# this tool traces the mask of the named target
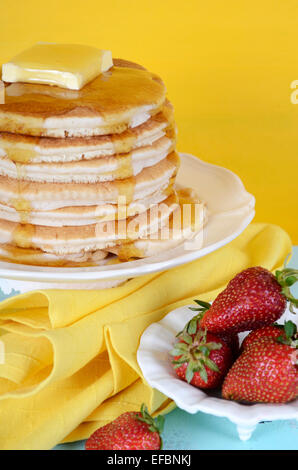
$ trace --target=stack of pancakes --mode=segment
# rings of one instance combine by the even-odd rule
[[[115,59],[114,66],[78,91],[64,89],[53,86],[21,83],[5,84],[5,103],[0,106],[0,255],[1,259],[27,264],[65,266],[101,264],[112,252],[124,261],[133,257],[142,257],[164,248],[166,244],[150,242],[151,237],[157,242],[163,227],[172,223],[173,215],[179,206],[179,200],[174,184],[180,160],[175,150],[175,139],[176,133],[172,105],[167,101],[165,86],[158,76],[131,62]]]

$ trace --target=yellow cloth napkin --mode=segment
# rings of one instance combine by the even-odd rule
[[[26,293],[3,301],[0,305],[0,325],[5,351],[5,363],[0,365],[0,449],[49,449],[61,442],[86,438],[96,429],[126,411],[139,409],[141,403],[145,402],[153,413],[166,412],[174,405],[169,399],[147,385],[143,378],[136,359],[136,353],[141,335],[148,325],[159,320],[171,310],[179,306],[192,303],[193,297],[211,301],[236,273],[250,266],[261,265],[273,271],[282,265],[287,254],[291,252],[291,242],[287,234],[278,226],[261,224],[251,224],[242,235],[228,245],[203,258],[183,266],[161,273],[145,276],[128,281],[120,287],[99,291],[69,291],[49,290]]]

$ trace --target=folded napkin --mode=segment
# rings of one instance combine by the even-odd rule
[[[198,260],[162,273],[148,275],[128,281],[120,287],[98,291],[74,291],[52,290],[36,291],[12,297],[0,303],[0,326],[5,353],[5,363],[0,365],[0,449],[50,449],[59,443],[87,438],[94,430],[112,420],[124,411],[138,410],[143,401],[154,414],[168,412],[174,405],[169,399],[147,385],[137,364],[136,355],[140,337],[148,325],[159,320],[172,309],[191,303],[194,297],[210,302],[236,273],[250,266],[261,265],[273,271],[281,267],[287,254],[291,252],[291,243],[287,234],[278,226],[252,223],[241,236],[226,246]]]

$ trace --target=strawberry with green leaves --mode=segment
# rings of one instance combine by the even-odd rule
[[[164,417],[160,415],[155,419],[152,418],[144,404],[141,406],[141,412],[125,412],[112,422],[100,428],[92,434],[86,442],[85,446],[86,450],[160,450],[162,446],[161,434],[163,430],[164,422]]]
[[[292,321],[288,321],[284,324],[275,324],[263,327],[259,329],[251,331],[244,339],[241,346],[241,350],[247,349],[252,344],[257,341],[261,340],[272,339],[278,339],[286,341],[289,344],[295,336],[296,326]]]
[[[232,353],[230,348],[225,341],[210,333],[205,330],[200,329],[194,334],[189,334],[186,330],[182,333],[170,354],[175,357],[172,361],[175,371],[178,377],[199,388],[206,389],[210,389],[218,387],[222,382],[224,377],[232,362]]]
[[[290,288],[298,279],[298,270],[286,268],[281,271],[277,271],[275,276],[269,271],[262,267],[251,267],[237,274],[229,283],[225,290],[219,294],[212,305],[205,303],[205,306],[200,305],[200,326],[215,334],[227,334],[231,335],[243,331],[251,330],[270,325],[280,318],[286,308],[288,299],[290,303],[290,310],[294,311],[294,307],[298,307],[298,300],[291,295]]]
[[[223,397],[227,399],[250,402],[279,403],[285,403],[295,399],[298,395],[298,350],[297,327],[291,322],[286,322],[284,332],[279,332],[279,336],[276,336],[276,330],[271,330],[263,328],[261,333],[255,332],[256,334],[251,336],[244,345],[244,349],[242,353],[230,369],[223,383],[222,392]]]

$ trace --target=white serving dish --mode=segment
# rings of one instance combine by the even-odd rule
[[[176,334],[183,329],[184,325],[195,315],[188,307],[181,307],[169,313],[160,322],[151,324],[142,335],[137,355],[138,362],[144,376],[149,385],[158,390],[174,401],[178,407],[192,414],[202,412],[220,417],[224,417],[236,424],[238,433],[241,440],[248,440],[259,422],[267,421],[293,419],[298,420],[298,399],[286,404],[243,404],[221,398],[220,392],[215,395],[211,391],[205,392],[179,379],[176,375],[171,364],[171,357],[169,353],[176,340]],[[290,319],[297,324],[298,318],[287,310],[278,323],[283,323],[285,319]],[[240,334],[240,341],[244,338],[246,334]]]
[[[177,184],[195,188],[201,199],[206,202],[209,213],[208,221],[203,231],[203,242],[199,249],[185,249],[184,243],[178,246],[151,257],[114,265],[79,268],[67,268],[39,267],[0,262],[0,271],[1,287],[8,294],[12,289],[23,292],[34,289],[46,288],[81,289],[100,289],[117,285],[126,279],[142,275],[161,271],[192,261],[216,250],[236,238],[248,225],[254,217],[254,197],[246,191],[239,177],[227,169],[206,163],[191,155],[181,153],[181,165],[177,179]]]

